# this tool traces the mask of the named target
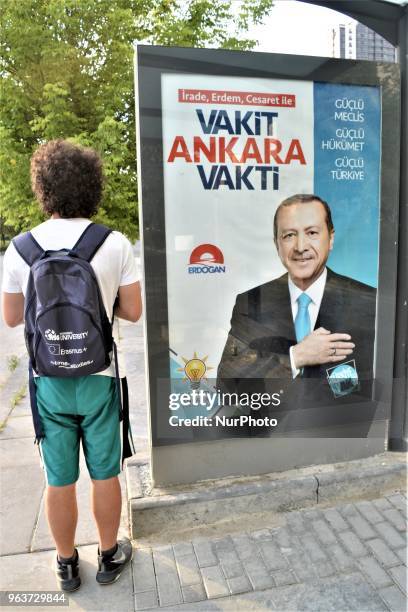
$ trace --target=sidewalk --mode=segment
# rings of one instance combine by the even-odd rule
[[[233,533],[207,532],[206,537],[190,537],[183,541],[157,544],[134,542],[135,550],[132,564],[114,585],[103,588],[95,582],[97,537],[90,515],[88,475],[83,465],[79,482],[79,519],[77,539],[81,561],[82,587],[68,598],[70,609],[120,612],[162,608],[169,610],[260,610],[273,609],[282,611],[318,610],[359,611],[406,610],[406,497],[400,492],[389,492],[374,500],[362,499],[351,503],[317,504],[311,508],[279,514],[274,523],[250,524]],[[11,376],[5,375],[2,400],[3,412],[9,414],[5,427],[0,436],[1,484],[1,590],[45,591],[57,589],[52,566],[55,552],[46,525],[43,509],[44,480],[38,461],[37,447],[33,445],[32,425],[27,395],[11,409],[11,399],[24,383],[26,372],[23,357]],[[142,325],[121,324],[122,345],[127,355],[132,424],[138,455],[147,454],[147,418],[145,414]],[[19,345],[15,341],[6,343],[3,360]],[[128,533],[128,519],[124,502],[121,532]],[[126,495],[125,478],[122,479],[124,499]],[[36,607],[42,611],[55,607]]]

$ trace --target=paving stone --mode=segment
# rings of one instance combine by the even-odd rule
[[[365,547],[354,533],[350,531],[346,531],[348,532],[343,532],[339,534],[339,539],[346,549],[352,556],[357,558],[362,557],[367,555],[367,551]]]
[[[404,539],[398,531],[391,525],[386,522],[382,523],[378,523],[374,526],[378,532],[386,542],[391,548],[399,548],[404,547],[405,543]]]
[[[271,599],[276,609],[280,612],[296,611],[309,612],[344,612],[348,611],[361,612],[377,612],[386,610],[386,606],[380,598],[373,587],[364,579],[360,573],[355,573],[329,578],[312,580],[307,583],[278,588],[271,593]],[[258,605],[258,607],[248,606],[246,610],[267,610],[269,606]]]
[[[173,544],[173,551],[176,558],[181,557],[187,555],[194,554],[194,551],[193,546],[191,542],[181,542]]]
[[[251,538],[246,534],[240,534],[236,535],[232,535],[231,538],[236,551],[240,559],[243,560],[250,558],[257,554],[257,548],[255,544]]]
[[[372,551],[378,560],[383,566],[388,567],[399,565],[399,559],[394,553],[382,540],[378,539],[367,541],[367,545]]]
[[[280,570],[282,571],[274,572],[272,575],[277,587],[295,584],[297,581],[296,577],[293,571],[289,570]]]
[[[380,522],[384,520],[382,516],[378,511],[373,503],[368,501],[360,501],[355,504],[359,511],[367,521],[374,524]]]
[[[205,590],[209,599],[226,596],[230,593],[228,585],[224,576],[219,566],[214,566],[212,567],[203,567],[201,571],[204,584]]]
[[[354,516],[358,516],[358,512],[354,504],[349,503],[339,507],[338,509],[341,514],[345,517]]]
[[[304,552],[296,552],[287,556],[291,569],[294,570],[299,582],[305,582],[316,577],[316,573],[314,567],[309,558]]]
[[[262,559],[257,556],[252,557],[254,558],[246,559],[243,563],[245,571],[248,576],[254,590],[260,590],[269,588],[274,586],[274,582],[265,565]]]
[[[28,463],[30,450],[37,450],[33,443],[26,440],[17,439],[8,441],[1,440],[0,448],[2,467],[0,475],[0,489],[2,493],[0,497],[0,551],[2,556],[15,553],[28,552],[32,543],[33,529],[39,513],[44,486],[44,478],[42,470],[36,462],[38,458],[34,455],[32,460],[33,464]],[[27,463],[24,467],[20,466],[12,467],[4,466],[5,458],[12,456],[15,447],[16,451],[23,442],[28,448],[24,450],[27,457]],[[18,529],[15,528],[16,522],[16,505],[18,509]]]
[[[338,544],[334,544],[336,545],[331,545],[328,549],[328,556],[333,560],[339,571],[343,572],[351,570],[355,568],[355,564],[353,560],[350,555],[346,553],[342,547]]]
[[[258,530],[251,532],[250,531],[250,536],[253,540],[258,541],[269,540],[273,537],[272,536],[271,532],[267,529],[261,529],[263,530]]]
[[[213,549],[218,559],[221,564],[228,564],[235,563],[239,562],[239,558],[233,544],[232,540],[228,537],[220,539],[213,541]]]
[[[345,531],[349,528],[347,524],[336,509],[328,509],[323,513],[326,519],[334,530],[337,532]]]
[[[193,540],[193,546],[197,557],[198,563],[200,567],[206,567],[213,566],[218,564],[218,560],[215,555],[210,542],[203,540]]]
[[[400,590],[395,586],[391,586],[379,590],[378,592],[385,602],[391,612],[405,612],[407,608],[407,603],[406,599]]]
[[[372,502],[379,511],[381,511],[388,510],[393,508],[393,505],[385,498],[380,498],[378,499],[372,500]]]
[[[398,565],[400,566],[393,567],[389,569],[389,572],[401,590],[407,595],[407,568],[402,565]]]
[[[6,427],[2,432],[2,442],[12,439],[22,439],[24,438],[33,439],[34,435],[33,430],[33,423],[31,415],[23,413],[23,414],[17,416],[13,409],[13,411],[8,419]]]
[[[152,591],[146,591],[139,593],[135,593],[134,599],[135,601],[135,610],[139,610],[156,609],[158,606],[158,596],[156,590]]]
[[[222,564],[221,566],[225,576],[228,579],[236,578],[240,576],[244,575],[244,571],[243,566],[241,562],[234,562],[236,563],[232,563]]]
[[[198,566],[196,558],[194,553],[175,558],[181,586],[183,587],[192,585],[197,584],[201,582],[201,575]]]
[[[313,562],[323,561],[327,559],[327,557],[325,553],[314,536],[310,534],[305,534],[307,535],[300,536],[300,540],[303,547],[310,557]]]
[[[322,518],[322,512],[321,510],[316,508],[316,509],[302,511],[303,519],[306,521],[314,521]]]
[[[260,547],[260,551],[266,566],[268,570],[275,571],[273,570],[286,569],[287,567],[287,562],[285,558],[280,551],[277,545],[273,542],[263,542]]]
[[[402,494],[398,493],[388,496],[387,497],[387,498],[397,509],[406,514],[407,510],[407,500]]]
[[[165,606],[174,605],[182,602],[183,600],[181,591],[178,579],[172,574],[164,574],[162,573],[157,575],[157,583],[160,605]]]
[[[162,606],[174,605],[183,602],[182,595],[179,583],[178,575],[172,546],[153,547],[153,558],[160,604]]]
[[[366,539],[375,538],[377,534],[375,532],[369,523],[360,515],[356,511],[356,515],[350,515],[346,518],[359,538]]]
[[[398,556],[402,562],[403,564],[407,565],[407,560],[408,552],[406,547],[403,548],[395,551],[395,552]]]
[[[407,524],[400,512],[394,508],[393,509],[387,510],[383,512],[384,517],[396,527],[396,529],[405,533],[407,528]]]
[[[182,591],[183,597],[185,603],[192,603],[200,601],[206,600],[207,598],[203,584],[198,584],[182,587]]]
[[[337,541],[335,536],[325,521],[322,518],[321,520],[313,521],[312,525],[320,541],[324,544],[333,544]]]
[[[271,530],[272,538],[281,549],[287,549],[291,548],[292,544],[291,537],[290,533],[286,527],[282,527],[277,529]]]
[[[315,570],[319,578],[323,578],[331,576],[336,573],[336,571],[332,563],[331,562],[326,560],[327,561],[320,561],[314,564]]]
[[[235,577],[227,580],[230,591],[232,595],[252,591],[252,587],[248,579],[245,575],[240,575],[242,576]]]
[[[213,549],[216,553],[221,552],[226,552],[235,551],[232,539],[229,535],[224,537],[212,540]]]
[[[300,536],[292,534],[291,535],[291,548],[292,550],[284,554],[291,554],[291,552],[299,551],[299,552],[303,551],[302,545],[300,540]]]
[[[171,545],[166,545],[162,546],[156,546],[152,548],[153,560],[156,572],[167,571],[167,568],[170,567],[176,571],[174,555],[173,549]]]
[[[363,573],[371,582],[375,588],[382,588],[391,585],[392,581],[390,577],[384,569],[380,565],[375,558],[371,557],[366,557],[358,560],[358,565]]]
[[[156,591],[156,581],[152,557],[151,549],[135,549],[132,561],[132,567],[135,593],[147,591]]]
[[[300,534],[304,534],[306,527],[301,511],[296,511],[294,512],[290,512],[286,517],[287,525],[289,529],[295,533]]]

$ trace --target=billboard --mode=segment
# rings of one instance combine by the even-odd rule
[[[253,436],[366,437],[374,420],[385,418],[385,408],[375,395],[376,341],[380,251],[383,99],[380,81],[360,79],[304,78],[257,73],[258,54],[239,54],[253,57],[253,74],[248,60],[244,76],[234,67],[217,74],[206,66],[188,70],[183,62],[154,76],[158,88],[160,112],[161,196],[165,265],[167,372],[163,355],[161,374],[154,382],[159,400],[157,436],[169,441]]]

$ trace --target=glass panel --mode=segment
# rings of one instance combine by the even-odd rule
[[[278,55],[142,47],[147,63],[139,67],[140,151],[150,384],[154,444],[170,444],[180,441],[272,435],[339,437],[366,437],[374,420],[384,420],[391,402],[393,325],[388,315],[395,300],[395,278],[390,284],[390,270],[394,270],[396,223],[390,222],[398,194],[398,67],[372,64]],[[323,328],[329,332],[322,356],[298,347]],[[304,311],[299,294],[309,299]],[[241,421],[239,417],[256,417],[255,422]],[[351,338],[331,336],[344,333]]]
[[[330,9],[309,3],[291,0],[283,1],[278,0],[274,5],[270,15],[265,20],[264,24],[251,29],[251,37],[259,41],[256,49],[261,51],[313,55],[353,59],[372,59],[375,54],[361,53],[360,46],[369,40],[374,42],[377,48],[381,44],[394,51],[394,54],[383,53],[377,56],[380,61],[395,61],[395,48],[372,30],[348,16]],[[344,35],[347,30],[347,38],[353,42],[352,50],[344,46]],[[308,24],[308,29],[303,28],[306,20]]]

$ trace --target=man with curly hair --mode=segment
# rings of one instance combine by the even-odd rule
[[[40,448],[47,483],[46,494],[46,516],[57,548],[56,575],[62,589],[69,591],[79,588],[78,552],[74,545],[77,517],[76,484],[79,474],[79,447],[81,438],[85,457],[92,484],[92,508],[99,535],[97,582],[106,584],[116,580],[133,553],[130,540],[117,541],[121,512],[121,491],[118,475],[121,469],[121,445],[115,369],[112,363],[108,368],[95,374],[75,377],[57,377],[39,376],[35,378],[38,410],[45,436],[41,441]],[[39,147],[31,159],[31,178],[33,190],[44,212],[50,218],[32,229],[32,235],[43,251],[51,250],[72,249],[91,221],[99,206],[103,185],[102,161],[93,149],[78,146],[63,140],[53,140]],[[97,279],[104,306],[110,320],[113,315],[136,323],[141,314],[141,298],[140,285],[130,242],[120,232],[112,231],[107,237],[90,262]],[[24,301],[30,269],[11,242],[5,254],[2,299],[3,319],[11,328],[24,322]],[[119,351],[119,375],[124,377],[124,365]]]

